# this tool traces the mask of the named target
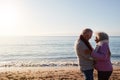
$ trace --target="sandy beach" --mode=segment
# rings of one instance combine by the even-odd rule
[[[0,80],[83,80],[83,76],[81,72],[78,67],[9,67],[7,68],[0,68]],[[120,80],[120,67],[114,67],[114,70],[110,79],[111,80]],[[94,73],[94,79],[97,80],[97,74],[95,70]]]

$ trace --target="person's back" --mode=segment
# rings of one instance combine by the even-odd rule
[[[105,41],[103,44],[98,46],[99,48],[96,54],[95,52],[94,55],[92,52],[91,56],[96,57],[97,57],[96,61],[95,62],[95,68],[99,71],[112,71],[112,64],[110,60],[109,46],[107,42],[106,44]],[[97,53],[102,53],[102,55],[101,55]]]

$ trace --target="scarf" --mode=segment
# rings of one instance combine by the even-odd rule
[[[109,44],[108,43],[110,42],[107,40],[103,40],[101,41],[100,41],[96,44],[99,46],[100,46],[105,43]]]
[[[85,39],[81,34],[80,36],[80,40],[82,40],[88,48],[92,51],[93,50],[91,45],[90,45],[89,41]]]

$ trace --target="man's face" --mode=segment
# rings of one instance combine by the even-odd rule
[[[95,38],[95,42],[98,43],[99,41],[99,40],[96,36]]]
[[[89,32],[85,34],[85,39],[88,40],[92,37],[92,32]]]

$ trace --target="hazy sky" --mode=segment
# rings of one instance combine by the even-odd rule
[[[106,32],[110,35],[113,35],[120,36],[120,0],[0,0],[0,35],[32,35],[49,36],[53,35],[54,36],[60,35],[62,36],[66,36],[79,35],[82,29],[88,27],[92,29],[94,30],[92,31],[102,31]]]

